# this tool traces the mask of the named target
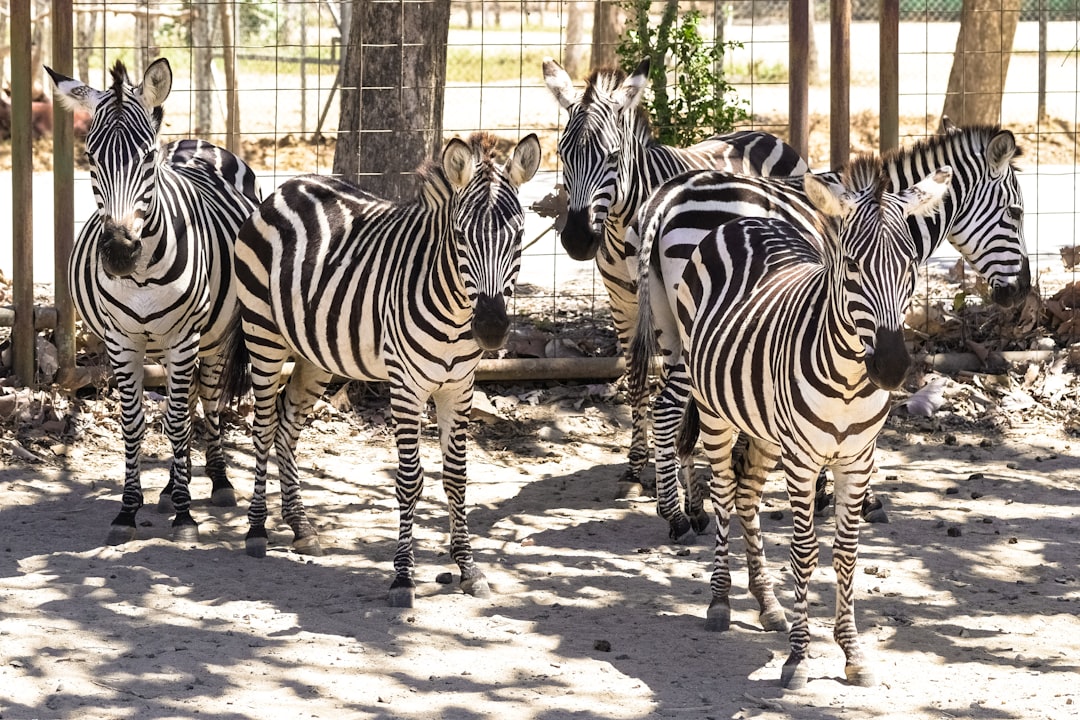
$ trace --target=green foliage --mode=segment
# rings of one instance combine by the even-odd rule
[[[743,46],[737,42],[707,43],[699,31],[702,14],[693,9],[678,17],[679,3],[668,0],[658,24],[654,28],[650,23],[651,0],[622,0],[630,20],[627,31],[617,49],[621,64],[630,73],[644,57],[649,57],[652,94],[645,99],[645,106],[661,142],[674,145],[690,145],[712,134],[731,131],[737,123],[750,117],[746,102],[738,99],[734,89],[725,79],[722,68],[724,53]],[[669,62],[674,84],[669,86]]]

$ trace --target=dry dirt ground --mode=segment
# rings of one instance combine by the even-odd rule
[[[316,412],[299,443],[306,502],[328,552],[318,559],[293,554],[284,526],[273,529],[268,557],[253,560],[243,550],[252,461],[245,418],[234,418],[229,431],[231,474],[241,495],[239,508],[211,508],[198,454],[194,487],[200,544],[180,547],[169,540],[169,520],[151,507],[166,479],[169,452],[153,394],[143,470],[147,499],[136,541],[122,547],[103,547],[109,522],[118,509],[123,463],[115,392],[100,389],[73,400],[48,392],[0,389],[0,719],[35,718],[415,718],[560,720],[564,718],[792,718],[1015,719],[1080,717],[1080,579],[1077,510],[1080,505],[1080,385],[1064,351],[1057,361],[960,374],[937,380],[943,403],[931,417],[915,417],[898,407],[881,439],[876,487],[885,496],[891,523],[864,526],[856,590],[856,614],[863,641],[877,663],[877,686],[853,688],[843,680],[843,657],[830,637],[834,607],[830,517],[819,520],[822,562],[811,587],[812,679],[803,691],[785,692],[777,684],[788,638],[761,630],[746,585],[741,539],[734,542],[734,627],[723,635],[704,631],[713,538],[706,534],[692,547],[672,546],[650,500],[616,500],[629,434],[629,412],[619,384],[482,385],[489,408],[471,425],[469,516],[476,556],[492,583],[493,597],[475,600],[436,578],[457,571],[447,554],[447,524],[434,431],[427,432],[424,453],[428,482],[417,523],[417,602],[412,610],[385,607],[397,527],[393,485],[394,457],[383,390],[353,386]],[[768,556],[782,602],[791,612],[792,588],[786,564],[790,517],[780,478],[774,476],[763,511]],[[910,392],[930,378],[914,373]]]
[[[314,559],[292,553],[285,526],[273,527],[268,557],[252,559],[243,550],[252,450],[244,419],[235,418],[229,433],[232,474],[241,495],[239,508],[212,508],[200,466],[193,484],[201,542],[183,547],[168,540],[169,517],[142,509],[137,540],[119,548],[102,546],[117,505],[123,466],[115,394],[106,391],[77,401],[22,390],[9,404],[0,469],[0,717],[4,718],[484,718],[906,718],[1080,718],[1080,593],[1076,509],[1080,504],[1080,464],[1072,414],[1078,385],[1060,365],[937,380],[944,402],[932,418],[914,417],[897,408],[882,439],[876,487],[886,497],[891,523],[863,526],[855,608],[862,639],[876,661],[878,685],[852,688],[843,679],[843,657],[831,638],[834,601],[829,516],[819,519],[823,563],[811,584],[812,678],[806,689],[787,693],[777,685],[788,639],[760,630],[745,578],[741,539],[734,543],[733,627],[725,634],[704,631],[713,538],[706,534],[692,547],[672,546],[649,500],[615,500],[628,437],[628,411],[616,384],[482,385],[489,411],[471,425],[469,518],[476,554],[495,591],[489,599],[471,598],[436,576],[457,571],[447,554],[447,522],[434,429],[425,434],[427,487],[417,516],[417,603],[406,611],[384,605],[397,529],[393,457],[384,393],[353,384],[337,396],[353,402],[322,403],[302,435],[299,452],[307,502],[327,553]],[[792,590],[786,563],[790,516],[778,476],[767,492],[764,517],[769,563],[790,614]],[[151,504],[165,481],[168,452],[152,395],[144,483]]]

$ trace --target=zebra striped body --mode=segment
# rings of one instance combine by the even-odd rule
[[[675,440],[689,394],[674,308],[684,264],[703,237],[725,223],[743,216],[774,217],[784,220],[821,243],[828,229],[818,218],[803,189],[801,179],[784,180],[737,177],[715,171],[692,171],[666,182],[651,197],[628,232],[627,245],[638,250],[640,312],[637,333],[656,333],[661,357],[661,391],[652,404],[658,512],[669,524],[669,536],[679,542],[692,542],[696,530],[703,530],[708,520],[702,509],[703,488],[696,487],[689,443],[681,454]],[[990,283],[995,301],[1006,305],[1021,301],[1030,288],[1029,266],[1023,238],[1021,193],[1011,161],[1018,153],[1012,133],[995,128],[975,127],[949,132],[883,157],[883,171],[894,192],[910,187],[931,168],[948,165],[954,168],[950,192],[939,212],[927,217],[913,216],[906,221],[922,262],[928,259],[946,237]],[[645,368],[631,368],[631,395],[643,403],[647,393]],[[684,474],[685,512],[679,505],[679,470]]]
[[[527,136],[517,147],[505,169],[493,162],[494,136],[476,133],[467,143],[451,139],[443,153],[441,166],[431,165],[421,171],[422,187],[415,202],[390,203],[334,178],[309,175],[288,181],[264,202],[240,230],[236,247],[242,327],[226,357],[227,396],[238,394],[249,356],[254,397],[255,489],[249,514],[248,554],[266,554],[266,474],[271,444],[276,448],[284,518],[294,532],[296,550],[316,554],[322,552],[301,500],[294,450],[305,417],[334,375],[366,381],[389,381],[398,453],[399,542],[394,561],[396,575],[388,597],[392,606],[411,606],[413,599],[412,521],[423,483],[419,452],[421,423],[429,398],[435,401],[443,455],[443,482],[449,502],[452,557],[461,569],[461,588],[475,595],[488,594],[486,579],[473,561],[465,513],[465,434],[470,412],[475,370],[483,350],[501,347],[510,329],[504,299],[512,294],[518,270],[524,217],[516,189],[538,169],[540,152],[536,135]],[[284,363],[291,355],[296,366],[279,394]]]
[[[903,314],[914,290],[921,256],[906,227],[905,216],[932,213],[947,190],[951,168],[941,168],[916,186],[895,194],[881,192],[876,159],[860,158],[844,173],[843,185],[831,189],[815,176],[807,176],[806,187],[816,208],[841,222],[835,233],[809,238],[783,219],[750,217],[729,222],[707,235],[688,258],[677,293],[678,324],[689,381],[700,417],[703,443],[712,471],[711,500],[717,519],[716,548],[706,629],[723,632],[730,624],[728,537],[731,510],[738,511],[746,540],[751,592],[759,602],[763,627],[776,631],[788,624],[765,571],[758,510],[765,478],[779,459],[785,472],[793,519],[791,562],[795,583],[795,619],[790,632],[791,652],[781,675],[785,687],[805,685],[808,640],[808,584],[819,557],[814,522],[815,483],[821,468],[830,465],[836,478],[837,505],[832,559],[837,578],[835,638],[845,653],[848,681],[865,686],[875,682],[858,642],[853,609],[853,579],[859,540],[859,512],[874,464],[875,443],[891,405],[889,391],[902,383],[910,361],[903,339]],[[735,469],[731,459],[736,431],[749,436],[749,448]]]
[[[638,313],[636,278],[625,243],[626,228],[650,193],[665,181],[690,169],[715,168],[729,172],[766,176],[803,175],[808,166],[793,148],[767,132],[743,131],[716,136],[684,149],[657,142],[640,102],[649,71],[649,60],[644,60],[628,78],[621,70],[603,69],[591,73],[583,93],[578,94],[569,75],[552,59],[544,60],[545,82],[570,117],[558,144],[569,201],[566,225],[559,236],[570,257],[582,261],[594,258],[607,291],[615,330],[625,352],[629,347]],[[621,482],[636,484],[648,456],[648,412],[643,404],[632,405],[633,426],[628,468]]]
[[[170,480],[159,501],[159,510],[175,510],[174,537],[184,541],[197,540],[197,524],[190,515],[191,415],[197,393],[203,403],[207,434],[206,468],[213,482],[212,501],[218,505],[235,505],[235,496],[226,476],[218,413],[221,341],[236,306],[231,250],[237,230],[261,199],[254,174],[246,164],[231,153],[199,140],[183,140],[159,147],[162,105],[171,88],[172,74],[168,62],[162,58],[149,66],[140,85],[133,87],[121,62],[112,68],[113,87],[101,92],[50,70],[62,103],[93,113],[86,144],[98,212],[87,221],[75,243],[67,272],[74,303],[87,328],[104,340],[121,397],[125,452],[125,481],[121,512],[113,521],[108,543],[117,544],[134,538],[136,513],[143,503],[140,479],[140,448],[146,425],[142,407],[144,358],[160,358],[167,369],[167,405],[164,428],[173,448]]]

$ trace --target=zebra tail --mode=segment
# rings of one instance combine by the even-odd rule
[[[226,329],[222,344],[223,364],[221,380],[222,395],[221,400],[221,407],[229,406],[247,394],[251,389],[250,356],[245,342],[241,322],[240,311],[235,311]]]
[[[677,454],[681,457],[686,457],[692,454],[695,449],[700,430],[700,419],[698,406],[695,400],[691,398],[688,402],[681,419],[677,441]]]
[[[648,223],[641,237],[641,246],[639,250],[638,295],[638,310],[634,334],[630,344],[627,360],[627,376],[631,401],[635,408],[647,401],[649,389],[649,372],[652,359],[657,350],[657,341],[653,326],[653,312],[651,302],[651,266],[650,257],[652,250],[650,230],[653,223]]]

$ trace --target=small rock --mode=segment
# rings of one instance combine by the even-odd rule
[[[962,534],[961,528],[956,526],[952,526],[947,529],[947,535],[950,537],[960,537]]]
[[[437,575],[435,579],[436,583],[446,585],[452,584],[453,580],[453,574],[450,572],[442,572]]]
[[[601,639],[594,642],[594,649],[598,651],[605,652],[610,652],[612,648],[610,642],[606,640]]]
[[[954,495],[959,494],[959,488],[954,486],[946,489],[945,492],[946,495]]]

